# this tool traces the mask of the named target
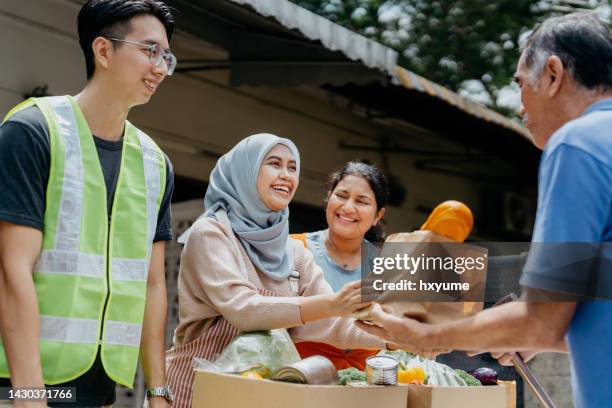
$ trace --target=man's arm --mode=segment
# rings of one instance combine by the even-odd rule
[[[471,344],[482,350],[496,351],[546,350],[552,351],[558,349],[559,345],[563,343],[565,334],[573,316],[576,306],[576,302],[529,301],[531,289],[527,289],[527,299],[488,309],[462,321],[454,322],[437,327],[434,332],[435,343],[447,344],[453,349],[469,350]]]
[[[140,354],[146,382],[148,388],[166,386],[165,359],[165,333],[167,317],[167,296],[165,276],[165,241],[158,241],[153,244],[150,266],[147,282],[147,293],[143,326],[141,341]],[[149,405],[166,404],[165,398],[152,398]]]
[[[539,302],[517,301],[486,310],[471,317],[448,323],[435,325],[422,323],[410,318],[399,318],[386,313],[379,307],[374,309],[371,316],[374,323],[382,327],[371,326],[357,322],[362,329],[369,332],[410,351],[429,354],[438,350],[487,350],[491,351],[554,350],[558,348],[572,319],[576,306],[576,302]]]
[[[0,221],[0,331],[10,371],[12,387],[44,387],[43,380],[39,347],[40,319],[37,297],[32,275],[35,264],[40,254],[42,243],[42,232],[33,228]]]
[[[524,351],[519,353],[522,358],[525,362],[531,361],[535,356],[544,351],[562,353],[568,353],[568,348],[565,339],[552,349],[548,350]],[[513,356],[517,353],[513,351],[507,352],[503,352],[497,351],[490,353],[492,357],[498,360],[498,364],[505,366],[512,366],[515,364],[512,362]],[[481,352],[467,352],[467,356],[472,356],[483,353]]]

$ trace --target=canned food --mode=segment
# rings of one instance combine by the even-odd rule
[[[366,379],[369,385],[396,385],[398,378],[398,361],[389,356],[372,356],[366,359]]]

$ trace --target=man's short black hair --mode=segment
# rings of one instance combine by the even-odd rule
[[[612,35],[609,27],[590,12],[578,12],[559,17],[550,18],[537,27],[529,37],[524,47],[526,67],[531,68],[535,61],[544,61],[549,55],[555,55],[559,57],[574,80],[583,87],[590,90],[612,90]],[[536,67],[541,70],[542,67]]]
[[[174,29],[174,19],[170,8],[163,1],[147,0],[88,0],[81,9],[78,16],[78,28],[79,42],[85,57],[87,80],[92,78],[95,70],[95,66],[92,45],[93,41],[99,36],[123,39],[130,31],[130,20],[136,16],[145,15],[151,15],[157,18],[165,28],[168,40],[171,39]]]

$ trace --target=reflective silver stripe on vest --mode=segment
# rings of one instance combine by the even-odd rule
[[[148,273],[149,262],[146,260],[120,258],[113,258],[112,263],[112,277],[113,281],[146,281]]]
[[[53,250],[42,250],[41,254],[37,262],[35,269],[36,273],[63,274],[97,278],[101,278],[105,276],[104,265],[104,257],[100,255],[91,254],[73,251]]]
[[[141,324],[128,323],[108,320],[106,323],[104,329],[104,340],[105,344],[139,347],[142,327]]]
[[[143,157],[145,181],[147,191],[146,195],[147,209],[147,229],[148,243],[152,243],[156,232],[158,213],[158,206],[157,204],[160,191],[160,167],[158,151],[156,147],[146,134],[138,129],[136,129],[140,142]]]
[[[78,133],[78,127],[75,113],[68,97],[64,96],[48,98],[49,103],[55,114],[58,134],[64,140],[64,171],[61,203],[59,208],[58,221],[55,239],[55,249],[75,251],[79,249],[82,215],[83,189],[83,169],[81,149]]]
[[[98,323],[97,319],[82,319],[58,317],[41,315],[40,320],[40,338],[43,340],[55,341],[67,343],[97,343]]]

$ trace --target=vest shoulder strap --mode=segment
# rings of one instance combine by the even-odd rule
[[[4,123],[5,122],[12,116],[16,113],[29,107],[34,106],[35,102],[33,98],[30,98],[20,103],[11,109],[6,115],[0,124]]]
[[[137,135],[140,141],[140,143],[144,150],[151,152],[155,155],[160,167],[160,192],[158,205],[160,205],[164,195],[167,183],[166,176],[167,171],[166,167],[167,165],[164,153],[154,140],[148,135],[130,122],[126,120],[126,135]]]

